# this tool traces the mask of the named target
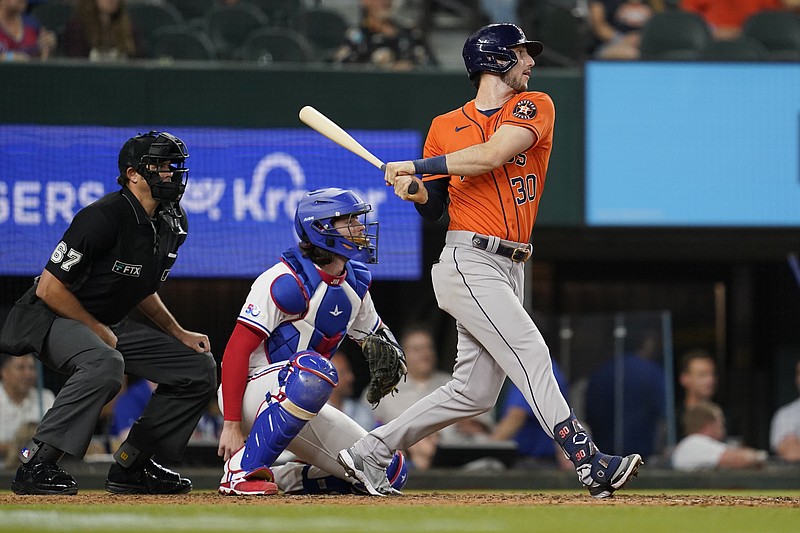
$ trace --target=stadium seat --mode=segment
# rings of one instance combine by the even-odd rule
[[[295,0],[242,0],[242,2],[251,4],[259,8],[268,18],[272,26],[296,29],[298,29],[304,8],[302,2]]]
[[[167,26],[154,31],[150,47],[154,58],[160,59],[165,58],[177,60],[211,60],[216,59],[216,52],[213,44],[206,34],[197,32],[186,26]]]
[[[251,33],[263,27],[268,26],[268,19],[261,10],[249,4],[233,4],[216,8],[207,17],[208,35],[214,44],[221,59],[234,59],[237,53]]]
[[[346,21],[338,12],[326,9],[312,9],[304,12],[301,17],[301,30],[317,52],[319,58],[325,60],[329,59],[333,52],[343,44],[348,26]]]
[[[242,59],[256,61],[262,64],[266,64],[282,62],[305,62],[313,60],[313,50],[307,39],[296,31],[286,28],[276,28],[272,27],[259,29],[249,35],[245,42],[239,55]]]
[[[762,43],[769,52],[768,59],[783,60],[800,60],[800,17],[792,13],[776,11],[762,11],[751,16],[745,23],[743,29],[743,35],[750,37]]]
[[[700,58],[701,52],[712,38],[709,28],[704,20],[700,16],[693,13],[678,11],[656,13],[648,22],[642,30],[641,57],[645,60],[694,60]]]
[[[542,54],[536,61],[543,66],[575,66],[583,60],[588,39],[588,25],[584,20],[574,14],[572,8],[550,1],[539,1],[535,12],[536,22],[536,30],[532,32],[528,31],[528,35],[535,35],[536,40],[541,40],[545,46]]]
[[[169,3],[175,7],[181,14],[186,21],[190,21],[194,19],[204,18],[220,3],[216,0],[169,0]]]
[[[183,24],[184,21],[182,16],[176,8],[170,4],[156,0],[129,2],[127,8],[131,19],[136,28],[140,33],[144,41],[147,48],[149,49],[154,32],[160,28],[168,26],[177,26]]]
[[[69,1],[52,1],[37,5],[32,11],[32,16],[44,27],[52,31],[58,35],[61,35],[72,13],[72,7]]]
[[[768,52],[764,45],[754,39],[744,36],[734,40],[712,40],[703,48],[700,54],[700,59],[714,61],[760,61],[767,58]]]

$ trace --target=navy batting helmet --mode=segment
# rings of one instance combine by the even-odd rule
[[[378,222],[366,222],[366,216],[373,209],[351,190],[336,188],[327,188],[308,192],[299,201],[295,216],[295,230],[302,241],[354,260],[370,263],[377,263]],[[334,220],[341,218],[354,218],[364,226],[364,232],[344,235],[334,226]]]
[[[517,62],[516,54],[509,48],[521,45],[525,45],[530,56],[535,57],[543,51],[543,46],[541,42],[528,40],[520,27],[511,23],[500,23],[484,26],[471,35],[466,41],[463,48],[462,54],[470,79],[474,78],[479,72],[486,71],[497,73],[504,73],[510,70]]]

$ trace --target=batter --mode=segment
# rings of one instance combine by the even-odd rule
[[[415,404],[396,419],[376,429],[339,454],[339,460],[349,474],[363,482],[374,496],[397,493],[387,482],[384,470],[396,449],[406,449],[424,437],[458,421],[486,412],[495,405],[506,376],[521,390],[543,429],[556,440],[575,465],[579,479],[595,498],[609,497],[635,474],[643,461],[638,453],[623,457],[600,453],[570,409],[554,378],[549,351],[539,330],[524,308],[524,263],[532,253],[530,238],[544,186],[552,146],[555,111],[553,101],[546,93],[526,91],[535,56],[543,51],[542,43],[528,40],[518,26],[506,23],[484,26],[465,41],[463,55],[468,74],[477,88],[476,98],[459,108],[433,119],[424,148],[424,159],[387,163],[385,177],[400,198],[414,202],[419,213],[427,219],[438,220],[447,208],[450,221],[444,249],[432,269],[432,281],[439,306],[457,320],[458,352],[452,380]],[[417,193],[408,194],[412,181],[420,186]]]

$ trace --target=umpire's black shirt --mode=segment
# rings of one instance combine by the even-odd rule
[[[116,324],[146,297],[156,292],[166,279],[177,257],[177,250],[185,239],[185,235],[175,235],[159,215],[161,204],[157,207],[154,219],[149,218],[139,201],[129,189],[123,188],[107,195],[79,211],[53,252],[45,268],[58,279],[67,285],[88,312],[101,322],[110,325]],[[181,209],[183,226],[186,230],[186,215]]]

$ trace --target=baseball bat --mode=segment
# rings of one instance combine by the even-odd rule
[[[383,171],[385,168],[385,164],[339,126],[323,114],[311,106],[304,106],[299,112],[299,119],[308,126],[337,144],[365,160]],[[418,182],[413,182],[409,185],[408,194],[415,194],[418,190]]]

